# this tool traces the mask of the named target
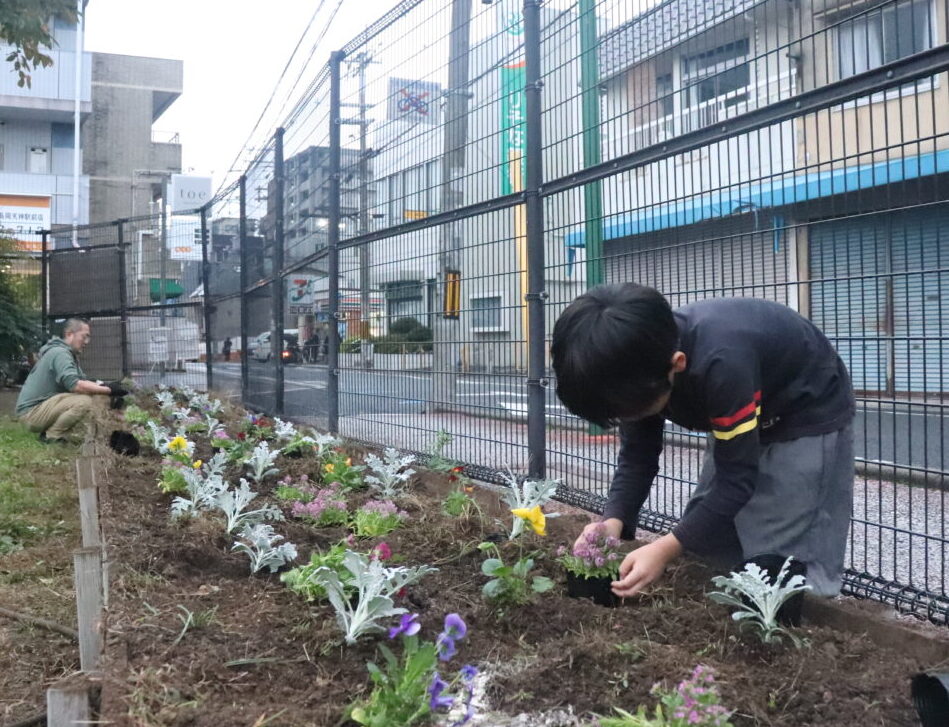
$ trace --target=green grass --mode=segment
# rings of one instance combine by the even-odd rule
[[[51,536],[66,534],[76,530],[78,511],[73,462],[78,453],[78,446],[57,444],[44,444],[21,424],[7,417],[0,417],[0,554],[12,552]]]

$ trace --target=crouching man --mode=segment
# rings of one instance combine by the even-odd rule
[[[17,401],[16,415],[32,432],[38,432],[42,441],[61,442],[70,437],[81,438],[80,425],[84,425],[86,432],[96,433],[96,424],[108,410],[110,397],[122,397],[129,392],[117,383],[100,384],[87,378],[80,367],[77,358],[91,338],[90,325],[84,320],[72,318],[66,321],[62,338],[53,338],[41,348],[38,360],[24,384]]]

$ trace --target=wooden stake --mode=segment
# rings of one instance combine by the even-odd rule
[[[103,587],[102,552],[100,547],[88,547],[74,551],[75,585],[77,604],[78,626],[80,653],[80,664],[82,672],[95,672],[98,668],[103,648]]]
[[[101,542],[101,535],[99,519],[98,494],[96,466],[96,460],[92,457],[83,456],[76,459],[76,471],[81,521],[82,543],[84,547],[100,546]]]
[[[47,712],[45,724],[49,727],[77,727],[81,725],[88,725],[91,721],[91,715],[89,695],[89,686],[81,684],[52,685],[47,691]]]

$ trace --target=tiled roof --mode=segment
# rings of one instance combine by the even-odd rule
[[[702,33],[723,22],[760,4],[767,0],[667,0],[610,31],[601,40],[599,50],[600,78],[608,78],[649,57],[657,54],[689,38]]]

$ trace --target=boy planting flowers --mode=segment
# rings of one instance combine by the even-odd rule
[[[633,596],[660,577],[666,566],[686,549],[728,568],[762,556],[793,556],[804,563],[815,595],[832,596],[839,592],[852,504],[854,398],[848,372],[827,338],[808,320],[776,302],[747,298],[702,300],[674,310],[657,290],[628,283],[593,288],[566,308],[555,325],[551,349],[558,395],[572,413],[602,427],[619,426],[621,447],[602,522],[612,536],[633,538],[639,513],[657,473],[666,419],[689,429],[709,432],[705,461],[697,488],[672,532],[629,553],[612,588],[619,597]]]

